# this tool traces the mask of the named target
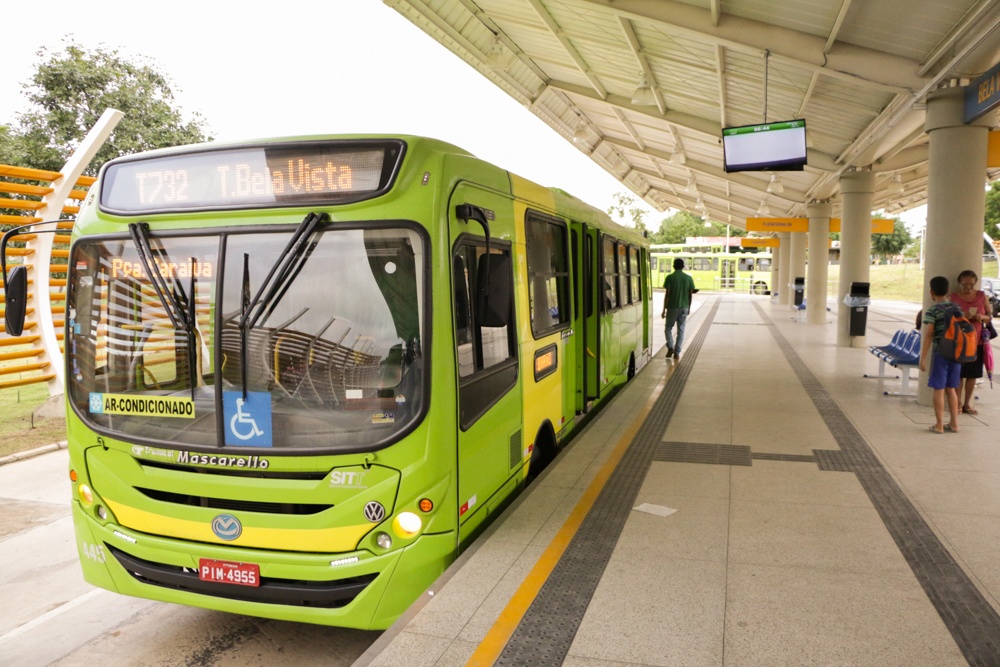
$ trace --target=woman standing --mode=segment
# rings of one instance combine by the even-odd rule
[[[977,415],[978,411],[971,404],[977,380],[983,378],[983,355],[982,330],[991,320],[991,308],[988,300],[984,292],[975,288],[979,278],[973,270],[964,270],[958,275],[959,291],[950,295],[949,300],[960,308],[964,314],[975,327],[977,336],[980,341],[976,360],[963,364],[961,371],[964,393],[960,390],[960,397],[964,396],[961,411],[966,414]]]

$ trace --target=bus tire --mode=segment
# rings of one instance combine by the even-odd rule
[[[768,292],[767,284],[762,281],[757,281],[753,283],[751,290],[752,294],[757,295],[766,295]]]
[[[547,420],[539,429],[534,442],[529,463],[528,482],[533,481],[548,465],[555,457],[557,453],[555,435],[550,424]]]

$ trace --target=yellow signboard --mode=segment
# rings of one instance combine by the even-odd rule
[[[987,167],[995,168],[996,167],[1000,167],[1000,132],[994,131],[990,131],[988,134],[988,158]]]
[[[763,218],[751,217],[746,219],[747,224],[746,228],[748,231],[779,232],[808,232],[808,218],[771,217]]]
[[[764,247],[771,248],[775,248],[780,246],[780,239],[776,238],[749,238],[743,237],[741,240],[741,246],[749,248],[760,248]]]
[[[894,231],[894,221],[890,219],[872,218],[871,234],[892,234]],[[841,218],[830,218],[830,233],[841,232]]]

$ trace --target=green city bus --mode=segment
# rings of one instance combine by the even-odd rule
[[[424,591],[590,415],[651,358],[649,246],[643,237],[560,190],[543,188],[440,141],[410,136],[344,136],[189,146],[129,156],[106,164],[79,213],[70,251],[65,341],[68,438],[76,540],[86,581],[121,594],[277,619],[371,629],[385,629]],[[8,332],[15,331],[24,267],[14,267],[8,279]]]
[[[650,247],[650,269],[651,281],[654,287],[662,287],[665,278],[673,269],[673,261],[677,258],[683,259],[685,266],[684,271],[692,276],[697,289],[709,291],[731,291],[763,295],[769,294],[773,281],[771,273],[772,255],[768,252],[723,252],[714,248],[696,247],[686,244],[656,244]]]

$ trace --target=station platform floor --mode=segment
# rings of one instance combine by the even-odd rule
[[[869,349],[836,346],[835,306],[825,325],[805,324],[790,308],[763,297],[698,294],[680,361],[667,360],[663,348],[417,603],[354,664],[358,666],[555,665],[582,667],[749,665],[1000,665],[1000,440],[1000,388],[978,387],[977,416],[961,415],[958,433],[932,434],[933,409],[910,398],[883,394],[900,388],[900,380],[864,378],[879,368]],[[887,344],[895,330],[912,328],[918,305],[875,301],[868,314],[867,344]]]

